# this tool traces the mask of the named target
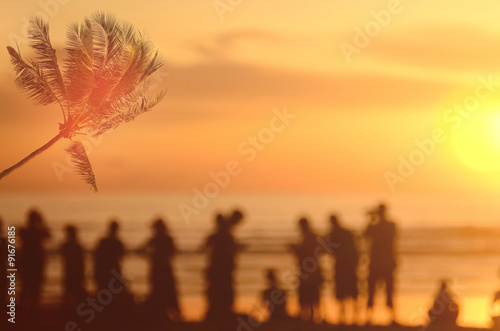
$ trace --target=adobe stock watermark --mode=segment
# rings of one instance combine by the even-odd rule
[[[453,297],[459,297],[466,286],[461,286],[458,282],[456,277],[452,283],[448,283],[448,287],[449,293],[445,291],[441,291],[439,295],[435,300],[431,309],[427,311],[427,306],[422,306],[416,311],[411,314],[409,321],[415,324],[423,324],[417,331],[422,331],[426,330],[431,323],[436,320],[439,316],[445,312],[447,306],[448,306],[454,302]]]
[[[392,22],[393,16],[400,14],[403,10],[400,0],[391,0],[386,4],[386,9],[373,10],[369,13],[372,19],[365,23],[364,27],[355,26],[353,29],[355,34],[353,38],[352,43],[342,42],[339,45],[341,51],[345,59],[348,63],[351,63],[353,54],[360,54],[362,50],[369,46],[372,40],[380,35],[384,28],[388,27],[391,22]]]
[[[182,203],[178,205],[179,212],[186,223],[189,223],[191,215],[198,215],[201,211],[209,206],[210,202],[214,199],[230,184],[231,178],[240,174],[243,170],[242,164],[238,161],[234,159],[228,161],[223,169],[209,172],[210,181],[205,184],[202,188],[194,188],[192,200],[190,204]],[[272,110],[274,115],[270,120],[267,126],[259,130],[256,134],[247,136],[247,138],[238,144],[237,149],[238,154],[245,157],[247,163],[251,162],[256,158],[258,153],[263,150],[274,140],[276,135],[285,129],[297,115],[289,113],[286,107],[280,110],[276,109]]]
[[[170,72],[159,70],[154,73],[149,80],[148,90],[151,92],[157,90],[161,88],[164,88],[165,84],[164,83],[164,79],[170,76]]]
[[[325,252],[329,254],[333,254],[335,249],[339,248],[342,244],[331,242],[330,236],[328,236],[325,241],[322,237],[317,237],[318,244],[313,252],[313,256],[305,257],[299,264],[297,269],[285,271],[281,279],[281,286],[286,285],[295,289],[298,285],[299,279],[305,280],[320,267],[319,262],[322,253]],[[263,322],[256,320],[253,316],[259,312],[261,305],[257,301],[249,314],[246,321],[241,317],[237,317],[238,325],[236,331],[251,331],[261,326]],[[270,300],[266,300],[267,305],[270,313],[272,313],[277,305],[281,305],[286,304],[286,298],[279,289],[276,289],[270,293]]]
[[[421,140],[416,138],[414,142],[415,147],[407,156],[399,155],[397,159],[399,163],[396,171],[384,171],[384,178],[391,192],[395,192],[397,184],[405,182],[409,177],[415,173],[416,169],[424,164],[427,159],[435,153],[437,145],[446,141],[448,137],[444,129],[440,127],[435,127],[430,136]],[[481,77],[477,78],[478,82],[473,93],[462,99],[462,101],[454,104],[443,113],[443,121],[450,124],[453,130],[457,130],[461,127],[463,120],[469,118],[473,112],[477,110],[481,103],[490,97],[500,86],[500,80],[495,81],[491,73],[487,78]]]
[[[217,14],[220,20],[223,21],[224,19],[224,15],[228,12],[233,12],[235,8],[239,7],[244,1],[245,0],[214,0],[212,3],[213,7]]]
[[[110,272],[114,276],[109,279],[107,288],[100,289],[96,294],[95,297],[88,297],[76,307],[76,312],[78,316],[82,318],[87,325],[91,323],[95,320],[97,314],[102,312],[105,308],[111,304],[115,296],[125,291],[127,284],[127,282],[120,273],[114,269]],[[65,326],[65,331],[82,331],[79,325],[76,321],[68,321]]]
[[[46,21],[54,17],[59,13],[61,6],[68,4],[72,0],[41,0],[37,2],[40,9],[31,16],[36,16],[40,17]],[[30,17],[23,16],[21,20],[23,24],[21,28],[20,34],[12,32],[10,32],[7,36],[10,45],[16,45],[20,46],[29,42],[28,37],[28,28]]]

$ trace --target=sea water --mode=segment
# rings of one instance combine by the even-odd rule
[[[7,225],[24,226],[27,209],[34,207],[41,211],[53,236],[46,244],[49,254],[43,300],[50,303],[58,302],[61,295],[61,265],[57,250],[63,240],[63,229],[68,223],[77,225],[81,242],[88,251],[87,262],[87,287],[93,290],[91,254],[99,239],[105,234],[108,221],[114,218],[120,222],[120,237],[129,251],[123,262],[124,273],[138,302],[145,301],[148,291],[148,258],[133,252],[151,236],[151,222],[158,217],[164,218],[177,245],[178,253],[174,261],[180,300],[185,318],[194,320],[202,318],[204,313],[204,272],[207,262],[203,249],[204,241],[214,228],[216,212],[229,213],[235,208],[241,209],[245,214],[244,222],[234,230],[235,237],[244,247],[239,255],[235,279],[237,297],[236,308],[239,312],[252,313],[259,319],[260,293],[265,287],[265,269],[275,268],[282,286],[290,292],[289,312],[297,313],[295,290],[297,282],[289,276],[296,272],[296,263],[287,246],[299,240],[298,219],[303,216],[308,217],[315,232],[325,235],[329,227],[328,217],[332,213],[336,213],[345,227],[351,228],[359,237],[367,223],[366,211],[380,202],[374,196],[363,196],[278,194],[239,194],[219,196],[187,219],[180,211],[181,204],[192,206],[193,196],[188,194],[101,193],[96,194],[4,194],[0,196],[0,215]],[[488,327],[492,295],[500,284],[497,277],[500,266],[500,228],[495,227],[497,217],[492,203],[405,197],[400,199],[384,199],[388,204],[390,217],[398,224],[398,264],[396,286],[396,304],[398,320],[406,324],[422,324],[426,322],[428,310],[442,278],[450,279],[461,308],[458,322],[463,326]],[[326,279],[321,304],[322,314],[328,322],[336,322],[338,317],[332,282],[333,260],[324,256],[320,261]],[[382,307],[378,307],[377,317],[380,323],[386,322],[388,317]],[[382,306],[384,299],[381,295],[377,303]]]

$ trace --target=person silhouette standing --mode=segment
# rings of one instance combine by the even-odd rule
[[[309,222],[306,218],[299,219],[299,227],[301,231],[302,241],[297,245],[291,246],[296,256],[300,271],[299,278],[298,294],[300,309],[300,315],[303,321],[317,321],[321,320],[320,311],[320,293],[323,281],[323,276],[318,259],[321,248],[318,242],[318,236],[310,229]]]
[[[391,311],[392,324],[396,324],[394,304],[393,300],[394,290],[394,273],[397,265],[396,260],[396,247],[395,243],[397,235],[396,224],[388,220],[386,214],[386,205],[380,204],[375,211],[369,211],[369,223],[364,233],[364,237],[371,243],[368,282],[367,320],[369,324],[373,313],[374,300],[376,288],[379,283],[385,284],[386,300],[386,305]]]
[[[97,246],[94,255],[94,275],[98,288],[98,290],[107,288],[109,281],[117,275],[122,276],[121,261],[124,255],[124,245],[118,237],[118,232],[119,226],[118,222],[114,220],[109,223],[107,236],[101,239]]]
[[[162,219],[158,219],[153,222],[153,227],[154,235],[139,249],[148,253],[150,258],[150,275],[151,291],[149,299],[149,309],[153,315],[153,319],[160,323],[165,322],[169,319],[175,321],[181,321],[182,317],[178,301],[175,278],[173,272],[171,261],[177,251],[173,239],[169,233],[165,223]]]
[[[28,214],[27,227],[21,229],[19,236],[21,240],[21,246],[19,252],[19,268],[20,278],[22,285],[22,289],[20,297],[21,305],[29,311],[33,312],[37,312],[40,299],[41,290],[44,278],[45,263],[46,256],[44,246],[44,242],[51,236],[49,231],[45,226],[42,216],[37,210],[30,210]]]
[[[203,248],[208,251],[209,257],[209,264],[206,270],[206,275],[207,287],[206,291],[207,305],[206,319],[222,322],[233,315],[234,289],[233,272],[235,268],[235,258],[237,253],[241,247],[236,241],[232,233],[234,226],[240,223],[243,218],[243,214],[239,210],[235,210],[229,218],[225,218],[222,214],[218,214],[216,218],[216,223],[217,227],[216,232],[208,237]]]
[[[102,329],[121,328],[129,327],[131,323],[135,321],[136,308],[133,296],[127,289],[127,283],[124,278],[122,272],[122,261],[125,254],[125,249],[123,244],[118,235],[119,226],[118,222],[113,220],[109,223],[107,235],[100,240],[94,253],[94,274],[95,280],[98,286],[96,296],[103,293],[108,293],[112,288],[112,301],[107,305],[105,310],[102,310],[96,318],[96,322]]]
[[[69,309],[73,310],[75,305],[80,302],[86,297],[85,284],[84,252],[84,251],[78,239],[76,226],[71,225],[65,226],[65,242],[61,245],[60,250],[63,262],[64,305]]]
[[[339,303],[339,322],[347,324],[346,312],[346,308],[350,300],[352,304],[353,318],[353,322],[356,321],[358,312],[358,281],[357,272],[359,257],[358,251],[355,243],[355,239],[352,232],[341,226],[336,215],[331,215],[330,219],[331,227],[331,231],[327,235],[325,239],[326,241],[340,244],[337,249],[329,251],[335,258],[334,274],[335,288],[335,296]]]

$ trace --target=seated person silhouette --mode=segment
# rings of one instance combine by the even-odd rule
[[[274,269],[268,269],[266,277],[268,281],[268,288],[262,292],[262,300],[268,311],[269,316],[268,321],[271,322],[283,321],[289,317],[286,311],[287,295],[284,289],[279,288]]]
[[[442,280],[440,288],[437,294],[432,307],[429,311],[428,314],[430,321],[430,325],[439,326],[440,328],[451,327],[456,326],[456,322],[459,312],[459,308],[453,297],[453,295],[448,285],[448,280]]]

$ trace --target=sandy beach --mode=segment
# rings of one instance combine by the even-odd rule
[[[9,323],[2,319],[3,325],[2,330],[43,331],[53,331],[57,330],[72,331],[94,331],[109,330],[132,331],[156,331],[162,330],[185,331],[272,331],[280,330],[289,331],[307,331],[311,330],[318,331],[340,330],[344,331],[429,331],[468,330],[472,331],[479,330],[494,330],[494,329],[431,325],[409,326],[400,324],[386,325],[336,325],[324,322],[320,323],[305,322],[293,317],[285,321],[269,322],[261,322],[253,320],[247,315],[237,314],[223,321],[175,322],[168,321],[154,324],[142,315],[144,311],[138,311],[133,314],[122,314],[114,321],[104,321],[98,318],[103,316],[97,313],[97,318],[90,323],[86,323],[82,318],[73,314],[64,313],[55,307],[44,306],[37,315],[20,312],[16,315],[16,324]]]

